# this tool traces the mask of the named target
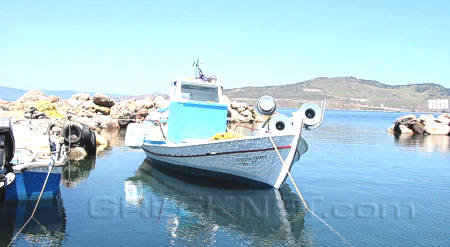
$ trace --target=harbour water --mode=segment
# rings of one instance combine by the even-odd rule
[[[141,150],[122,147],[111,147],[94,160],[67,164],[64,168],[64,175],[60,200],[42,202],[35,218],[19,237],[15,246],[34,246],[38,245],[69,246],[244,246],[347,246],[342,240],[322,223],[305,211],[289,180],[280,191],[271,189],[255,190],[236,188],[230,185],[215,186],[215,181],[156,170],[145,159],[145,155]],[[397,137],[385,131],[401,113],[337,111],[327,111],[324,126],[311,132],[305,131],[304,136],[309,144],[309,150],[292,169],[292,174],[311,208],[331,225],[354,246],[450,246],[450,136],[431,136],[421,137],[401,136]],[[15,233],[31,212],[34,203],[17,203],[13,204],[0,204],[0,246],[7,245]],[[281,109],[289,114],[290,109]]]

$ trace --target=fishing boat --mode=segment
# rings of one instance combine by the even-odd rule
[[[0,202],[5,201],[36,200],[40,195],[42,199],[53,199],[59,197],[60,191],[60,183],[62,171],[62,167],[65,163],[66,159],[66,151],[64,143],[61,143],[59,137],[55,134],[50,134],[50,128],[46,128],[48,133],[41,133],[27,126],[21,125],[12,125],[11,120],[7,119],[0,119]]]
[[[267,121],[251,135],[243,136],[235,133],[227,128],[227,120],[228,108],[223,99],[223,87],[216,81],[216,77],[206,77],[197,64],[197,76],[192,79],[185,79],[173,81],[170,88],[170,95],[169,116],[166,124],[157,119],[149,119],[146,123],[133,126],[127,132],[127,137],[132,136],[144,139],[135,142],[142,144],[142,148],[151,162],[156,165],[198,175],[209,176],[239,183],[251,184],[257,186],[280,188],[284,182],[292,166],[308,150],[308,145],[301,135],[303,129],[314,129],[320,126],[324,118],[325,100],[320,107],[312,103],[303,104],[297,115],[298,119],[293,119],[281,114],[276,114],[276,104],[274,98],[265,95],[259,99],[256,108],[259,113],[266,116]]]

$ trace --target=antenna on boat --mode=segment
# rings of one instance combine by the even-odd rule
[[[197,61],[196,59],[192,65],[192,67],[195,67],[195,72],[194,70],[195,78],[197,79],[201,78],[203,75],[203,73],[200,67],[200,63],[201,63],[199,59],[197,59]]]
[[[196,79],[198,79],[204,82],[213,83],[214,83],[217,81],[217,77],[214,75],[208,77],[203,74],[203,72],[200,67],[200,63],[201,65],[202,63],[198,58],[193,64],[192,66],[195,67],[195,72],[194,70],[195,78]]]

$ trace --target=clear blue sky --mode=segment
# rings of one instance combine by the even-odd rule
[[[195,58],[203,59],[205,74],[215,74],[226,88],[293,83],[321,76],[355,76],[360,78],[377,80],[384,83],[395,84],[435,82],[450,88],[450,1],[400,1],[365,0],[351,1],[186,1],[15,1],[0,2],[0,85],[28,89],[68,89],[127,94],[139,94],[155,92],[166,92],[169,80],[192,75],[192,63]]]

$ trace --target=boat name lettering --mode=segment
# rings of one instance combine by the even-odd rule
[[[236,158],[236,162],[237,162],[243,165],[255,164],[260,160],[262,160],[267,159],[267,155],[259,155],[255,156],[252,156],[240,158]]]

